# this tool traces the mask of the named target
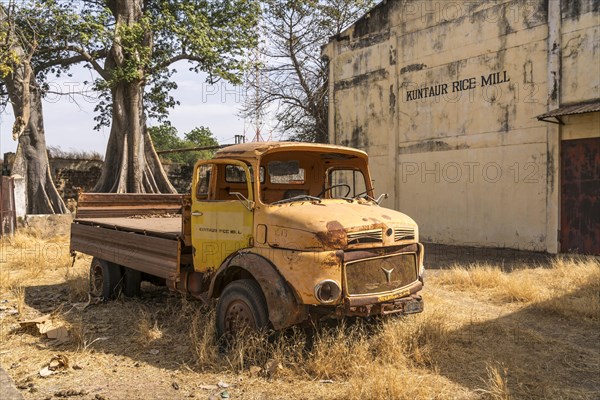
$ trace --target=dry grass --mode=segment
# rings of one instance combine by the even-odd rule
[[[482,390],[482,392],[488,395],[491,399],[496,400],[510,400],[511,398],[507,380],[508,372],[507,368],[495,365],[488,365],[486,369],[488,376],[487,382],[488,390]]]
[[[46,239],[41,238],[43,236],[37,229],[28,229],[13,236],[3,238],[0,243],[0,259],[2,263],[0,278],[0,288],[5,289],[16,284],[21,281],[31,281],[39,277],[50,270],[55,270],[69,266],[71,262],[68,245],[68,238],[63,236]]]
[[[25,309],[25,290],[22,285],[11,286],[10,291],[14,297],[17,306],[17,310],[20,315],[22,315]]]
[[[457,264],[449,270],[440,272],[433,280],[434,284],[456,288],[465,291],[484,293],[501,303],[512,302],[532,303],[538,309],[556,313],[563,316],[596,319],[600,319],[600,260],[595,257],[556,257],[548,268],[542,267],[527,269],[521,269],[510,272],[503,272],[500,266],[484,264],[472,264],[465,267]]]
[[[140,344],[144,346],[148,346],[152,345],[155,341],[160,340],[163,336],[163,332],[158,325],[158,321],[150,316],[146,311],[141,311],[138,318],[136,331],[137,335],[136,339]]]
[[[457,266],[451,270],[438,271],[430,276],[423,293],[426,305],[422,314],[366,322],[362,320],[304,330],[298,328],[270,336],[252,335],[233,343],[228,351],[222,353],[215,335],[213,309],[203,308],[199,302],[171,294],[166,289],[147,285],[142,299],[121,299],[100,305],[92,305],[82,312],[70,308],[70,303],[87,300],[89,258],[78,257],[73,268],[68,253],[40,261],[36,251],[23,253],[21,249],[67,247],[67,238],[47,239],[41,234],[34,232],[3,242],[3,261],[10,255],[0,270],[0,292],[27,316],[39,315],[49,305],[65,311],[54,314],[70,329],[72,341],[58,347],[36,334],[18,329],[17,316],[0,326],[2,364],[19,383],[31,378],[54,354],[61,353],[84,368],[45,380],[33,378],[39,392],[25,397],[34,398],[51,397],[57,388],[72,388],[76,384],[97,389],[105,398],[189,398],[191,393],[201,399],[220,392],[205,393],[197,386],[224,381],[233,385],[227,389],[233,398],[424,399],[594,398],[600,387],[598,353],[592,346],[598,328],[600,267],[597,260],[585,258],[559,258],[548,268],[533,268],[504,272],[500,266],[489,264]],[[172,389],[176,380],[180,389]]]

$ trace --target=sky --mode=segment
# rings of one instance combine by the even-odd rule
[[[171,110],[169,119],[181,136],[195,127],[204,125],[210,129],[221,144],[233,143],[235,135],[244,134],[245,129],[250,141],[253,136],[253,130],[249,123],[239,116],[239,110],[243,103],[243,88],[220,82],[214,85],[205,84],[206,75],[189,72],[187,63],[183,61],[173,65],[178,72],[173,77],[179,88],[170,92],[181,104]],[[93,129],[95,125],[94,116],[95,101],[78,95],[70,96],[61,96],[50,94],[43,102],[44,121],[47,146],[57,146],[66,151],[95,151],[104,155],[110,131],[110,127],[103,127],[99,132]],[[74,93],[87,89],[83,82],[93,80],[92,72],[82,67],[73,68],[73,76],[51,80],[50,91]],[[15,152],[16,142],[12,140],[11,132],[14,119],[12,109],[9,105],[0,116],[0,159],[7,152]],[[148,125],[156,125],[151,120]]]

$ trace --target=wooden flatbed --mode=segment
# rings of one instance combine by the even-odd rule
[[[186,196],[178,195],[110,194],[81,194],[78,200],[77,215],[71,227],[71,251],[78,251],[126,267],[163,278],[175,281],[179,280],[182,249],[186,248],[186,237],[183,212]]]
[[[112,229],[119,231],[126,231],[139,233],[150,236],[162,237],[172,239],[180,239],[182,236],[182,219],[180,214],[176,216],[162,217],[142,217],[138,218],[126,217],[122,217],[82,218],[78,218],[73,222],[81,224],[97,226]]]

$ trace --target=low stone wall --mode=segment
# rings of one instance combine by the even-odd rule
[[[64,201],[68,204],[70,200],[76,200],[78,191],[88,192],[91,191],[100,176],[103,163],[101,160],[86,160],[50,158],[50,169],[56,187]]]
[[[183,194],[190,193],[193,171],[193,166],[185,164],[163,164],[163,166],[171,183],[175,188],[179,194]]]
[[[103,160],[76,159],[62,158],[49,158],[50,169],[54,182],[59,193],[69,208],[72,209],[76,200],[78,191],[90,192],[100,177],[103,164]],[[179,194],[184,194],[190,192],[191,183],[193,171],[193,166],[185,164],[164,164],[164,168],[167,174],[169,179]],[[2,165],[2,175],[10,176],[12,172],[12,165],[14,161],[14,153],[5,153]]]

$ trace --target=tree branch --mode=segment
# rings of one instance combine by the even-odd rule
[[[161,70],[178,61],[185,60],[191,61],[195,61],[201,63],[203,63],[205,60],[200,57],[189,54],[184,52],[169,59],[155,66],[151,72],[154,73]]]
[[[57,66],[66,67],[70,65],[90,60],[84,55],[80,54],[67,58],[58,58],[38,65],[36,69],[39,72],[49,68]],[[95,59],[107,57],[108,51],[105,49],[100,49],[102,50],[94,51],[89,55]]]
[[[86,61],[90,63],[94,69],[104,80],[109,81],[110,77],[104,68],[99,64],[94,56],[97,53],[95,52],[91,54],[84,49],[80,47],[72,45],[64,46],[63,50],[72,51],[79,54],[83,59],[82,61]]]

